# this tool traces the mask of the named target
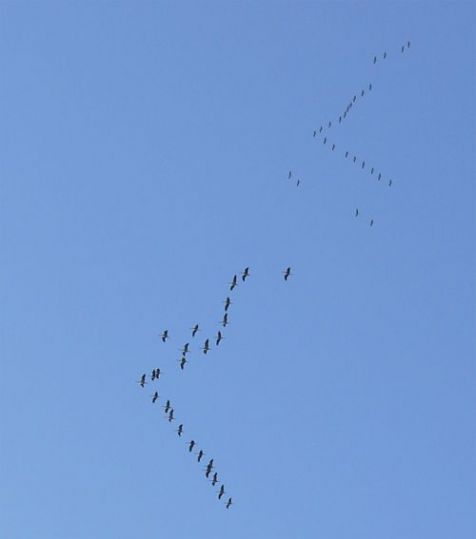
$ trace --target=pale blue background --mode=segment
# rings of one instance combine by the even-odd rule
[[[346,539],[475,538],[475,133],[475,3],[161,2],[0,2],[0,12],[1,415],[0,536],[9,539],[255,538]],[[165,371],[159,392],[171,399],[186,431],[182,441],[149,400],[153,388],[142,389],[135,383],[141,373],[160,366]],[[204,356],[196,348],[215,333],[230,278],[248,264],[253,276],[233,293],[230,321],[221,349]],[[185,445],[191,435],[212,458],[236,504],[227,512]],[[374,90],[359,101],[344,125],[328,134],[338,147],[334,154],[312,138],[312,130],[341,111],[353,94],[372,81]],[[346,147],[395,181],[390,189],[341,157]],[[178,368],[179,351],[196,320],[204,326],[184,374]],[[290,167],[303,182],[298,190],[286,177]],[[164,346],[156,335],[167,326],[172,340]],[[295,274],[286,284],[280,272],[290,264]],[[373,66],[372,57],[386,50],[389,57]],[[400,45],[409,39],[412,47],[401,56]]]

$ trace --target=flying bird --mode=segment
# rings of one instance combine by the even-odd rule
[[[183,432],[183,424],[180,424],[177,430],[178,436],[181,437]]]
[[[332,124],[332,123],[330,120],[328,123],[328,128],[330,128]]]
[[[170,400],[167,400],[165,406],[164,405],[165,411],[166,415],[167,414],[171,408],[171,405]]]
[[[143,388],[147,382],[146,381],[146,374],[143,374],[138,382],[141,386]]]
[[[225,311],[227,311],[229,307],[232,303],[230,298],[228,296],[224,302],[225,304]]]
[[[392,183],[392,180],[389,180],[389,185],[388,183],[389,187],[391,187]]]
[[[217,337],[216,340],[216,345],[217,347],[223,338],[221,332],[222,331],[218,331]]]
[[[172,407],[169,412],[168,419],[169,422],[172,422],[174,419],[174,411]]]
[[[355,212],[355,216],[356,218],[359,214],[359,212],[358,207]]]
[[[228,313],[225,313],[223,319],[221,323],[223,327],[226,327],[228,324]]]
[[[353,102],[355,102],[357,98],[357,97],[355,94],[353,97]]]
[[[374,57],[373,63],[374,65],[377,61],[377,57],[375,55]]]
[[[181,350],[180,350],[184,356],[189,352],[189,343],[187,342]]]
[[[183,370],[184,370],[185,365],[187,362],[186,356],[184,355],[183,355],[180,361],[180,369]]]
[[[204,455],[204,453],[201,449],[198,454],[198,456],[197,461],[200,462],[200,461]]]
[[[284,276],[284,279],[286,282],[291,274],[291,267],[287,267],[283,272]]]
[[[192,439],[189,443],[189,452],[192,452],[194,445],[195,447],[196,442],[193,440]]]
[[[363,97],[365,93],[365,90],[362,90],[361,93],[362,98]]]
[[[199,330],[199,324],[195,324],[192,328],[192,337],[194,337]]]
[[[249,267],[246,267],[243,272],[242,275],[242,281],[244,282],[247,277],[249,277],[250,273],[249,272]]]
[[[156,401],[159,397],[158,391],[156,391],[153,396],[152,399],[152,403],[155,403]]]
[[[298,179],[296,184],[297,188],[300,184],[300,181],[302,180]]]
[[[151,375],[151,380],[154,381],[156,377],[156,372],[154,368]]]
[[[378,181],[380,181],[382,175],[381,174],[380,172],[378,175]]]
[[[332,146],[332,150],[333,152],[335,148],[335,144],[333,144]]]
[[[168,330],[164,330],[162,334],[161,333],[161,338],[164,343],[165,343],[169,336],[168,334]]]
[[[401,49],[401,53],[403,53],[404,52],[405,46],[402,46]]]
[[[342,120],[342,116],[339,116],[339,122],[340,124]]]
[[[223,495],[225,492],[224,485],[222,485],[219,492],[218,499],[220,500]]]
[[[230,291],[232,291],[237,285],[237,275],[234,275],[234,276],[230,284]]]
[[[410,48],[410,44],[411,44],[409,40],[407,43],[407,48]]]
[[[317,132],[315,129],[313,132],[313,137],[316,137],[317,133]]]
[[[372,84],[370,83],[368,88],[370,92],[372,89]]]
[[[226,505],[226,509],[230,509],[229,508],[232,504],[232,498],[230,497],[227,502]]]
[[[356,157],[355,155],[353,158],[353,162],[355,163],[357,158]]]
[[[289,171],[288,175],[288,179],[291,179],[292,173],[292,171]]]
[[[323,129],[323,126],[320,126],[319,133],[321,133]]]
[[[383,54],[383,55],[384,60],[387,56],[387,54],[385,51]]]
[[[204,354],[205,354],[210,350],[209,345],[209,339],[206,339],[205,344],[204,342],[204,347],[202,349]]]
[[[375,220],[371,219],[370,224],[370,226],[373,226],[374,221]]]
[[[375,173],[374,172],[374,168],[372,166],[371,170],[371,174]]]
[[[362,165],[361,168],[363,169],[365,166],[365,161],[362,161]]]
[[[349,154],[349,153],[347,150],[345,153],[345,158],[347,158]]]
[[[218,479],[217,472],[215,472],[213,476],[212,482],[212,486],[215,486],[218,481]]]
[[[324,136],[323,143],[324,144],[326,144],[327,140],[326,136],[325,138]]]

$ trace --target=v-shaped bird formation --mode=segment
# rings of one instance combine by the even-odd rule
[[[194,349],[206,355],[213,349],[218,348],[224,336],[222,329],[217,329],[216,335],[206,337],[202,345],[193,346],[190,341],[184,343],[179,350],[181,356],[178,360],[180,371],[184,370],[189,361],[188,357]],[[232,497],[223,498],[227,491],[215,468],[213,457],[203,469],[205,477],[213,487],[217,487],[217,500],[224,500],[225,508],[229,509],[233,503]],[[228,285],[228,294],[230,294],[241,284],[246,282],[251,275],[250,268],[246,267],[241,273],[234,274]],[[137,382],[143,389],[148,383],[159,382],[162,372],[160,367],[152,370],[150,377],[145,373],[141,375]],[[234,302],[231,297],[227,295],[223,303],[222,319],[219,327],[226,328],[229,323],[229,311]],[[199,464],[206,455],[203,449],[198,449],[198,445],[194,438],[186,441],[189,453],[194,453]],[[175,410],[168,398],[162,406],[168,423],[176,422]],[[195,323],[190,329],[192,342],[197,338],[201,328],[199,323]],[[168,329],[164,329],[159,335],[162,342],[167,343],[171,338]],[[292,267],[286,267],[282,272],[284,281],[288,281],[292,274]],[[175,430],[179,438],[183,439],[185,432],[184,424],[180,423]],[[161,399],[159,391],[155,390],[150,397],[153,405]]]
[[[392,179],[383,173],[374,165],[369,165],[365,159],[357,157],[357,155],[351,153],[348,149],[342,150],[334,141],[330,141],[328,137],[328,133],[331,129],[341,125],[362,98],[370,93],[373,89],[373,84],[369,83],[366,87],[353,94],[353,96],[347,103],[341,112],[332,119],[320,125],[320,127],[313,130],[313,138],[321,140],[322,145],[338,155],[342,156],[347,159],[361,171],[365,171],[368,175],[372,176],[383,185],[391,187],[393,183]],[[373,56],[373,64],[376,64],[380,59],[384,62],[389,56],[386,50],[380,55]],[[400,47],[400,54],[404,53],[411,46],[411,42],[408,41]],[[288,171],[288,180],[293,179],[293,170]],[[374,219],[369,218],[369,225],[373,227]],[[297,188],[301,183],[301,178],[296,181]],[[355,214],[356,218],[359,214],[358,209]]]

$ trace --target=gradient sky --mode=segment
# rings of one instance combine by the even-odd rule
[[[158,1],[72,2],[1,1],[0,6],[0,225],[1,229],[0,536],[9,539],[257,538],[342,539],[469,539],[475,537],[475,359],[476,355],[475,172],[475,4],[471,2],[168,2]],[[252,276],[234,290],[224,342],[206,356],[199,351],[205,338],[215,336],[231,276],[250,265]],[[235,505],[227,511],[186,445],[192,437],[213,461]],[[141,390],[135,380],[159,366],[163,371],[158,392],[172,401],[179,422],[169,425],[159,404],[151,404],[152,384]],[[316,127],[338,117],[354,94],[372,83],[372,91],[359,98],[344,124],[331,127],[326,146],[311,134]],[[178,367],[179,347],[191,340],[190,362],[183,373]],[[189,329],[198,321],[203,329],[192,342]],[[380,183],[368,172],[372,165],[384,175]],[[163,345],[158,335],[166,327],[171,340]],[[346,150],[359,157],[356,165],[343,157]],[[282,270],[291,265],[293,276],[284,283]],[[409,40],[412,46],[401,55],[400,46]],[[174,430],[184,423],[183,440]]]

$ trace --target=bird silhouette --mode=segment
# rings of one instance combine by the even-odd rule
[[[195,324],[192,328],[192,337],[195,337],[196,334],[199,330],[199,324]]]
[[[193,440],[192,439],[189,443],[189,452],[192,452],[194,445],[195,447],[196,442]]]
[[[169,337],[168,332],[168,331],[169,330],[164,330],[161,335],[162,342],[164,342],[164,344]]]
[[[187,362],[186,356],[184,355],[183,355],[180,361],[180,369],[183,370],[184,370],[185,365]]]
[[[339,122],[340,124],[342,120],[342,116],[339,116]]]
[[[313,137],[316,137],[317,133],[317,132],[315,129],[313,132]]]
[[[174,416],[174,411],[172,407],[169,411],[168,420],[170,422],[171,422],[175,419]]]
[[[401,53],[403,53],[404,52],[405,46],[402,46],[401,49]]]
[[[221,485],[220,491],[219,492],[218,499],[220,500],[222,496],[223,496],[225,492],[224,485]]]
[[[230,497],[227,502],[226,505],[226,509],[229,509],[232,504],[232,498]]]
[[[370,92],[372,89],[372,84],[370,83],[368,88]]]
[[[283,271],[284,277],[284,279],[286,282],[291,274],[291,267],[287,267],[286,270]]]
[[[383,55],[384,60],[387,56],[387,54],[385,51],[383,54]]]
[[[171,405],[170,400],[167,400],[165,406],[164,404],[165,414],[167,414],[171,408]]]
[[[330,128],[332,124],[332,123],[330,120],[328,123],[328,128]]]
[[[326,136],[325,138],[324,136],[323,143],[324,144],[326,144],[327,140]]]
[[[250,275],[249,271],[249,267],[246,267],[242,273],[242,281],[244,282],[246,279]]]
[[[288,179],[291,179],[292,175],[292,171],[289,171],[288,175]]]
[[[183,424],[180,424],[177,430],[178,436],[181,437],[183,432]]]
[[[181,351],[183,355],[186,355],[189,351],[189,343],[187,342],[184,346],[180,351]]]
[[[335,144],[333,144],[332,146],[332,150],[333,152],[335,148]]]
[[[146,380],[146,374],[143,374],[138,382],[141,386],[143,389],[146,383],[147,383]]]
[[[371,218],[370,225],[371,226],[373,226],[374,222],[373,218],[372,220]]]
[[[362,90],[361,93],[361,97],[363,97],[365,93],[365,90]]]
[[[222,339],[223,339],[221,331],[218,331],[217,337],[216,340],[216,346],[218,346]]]
[[[232,291],[237,285],[237,275],[234,275],[234,276],[230,284],[230,291]]]
[[[320,126],[319,131],[319,133],[321,133],[323,129],[323,126]]]
[[[353,162],[355,163],[357,158],[355,155],[353,158]]]
[[[388,183],[389,187],[391,187],[392,183],[392,180],[389,180],[389,185]]]
[[[362,165],[361,168],[363,169],[365,166],[365,161],[362,161]]]
[[[349,153],[347,150],[345,153],[345,158],[347,158],[349,154]]]
[[[202,349],[204,354],[208,354],[206,353],[210,350],[209,345],[209,339],[206,339],[205,344],[204,342],[204,347]]]
[[[226,327],[228,324],[228,313],[225,313],[223,317],[223,319],[221,323],[223,327]]]
[[[372,175],[374,172],[374,168],[372,167],[370,172],[371,172]]]
[[[212,486],[215,486],[218,481],[218,477],[217,472],[215,472],[212,479]]]
[[[355,102],[357,98],[357,97],[355,94],[353,97],[353,102]]]
[[[198,461],[199,463],[204,455],[204,453],[201,449],[198,454],[197,462]]]
[[[378,175],[378,181],[380,181],[382,175],[381,174],[380,172]]]
[[[224,306],[226,312],[227,311],[229,307],[232,303],[230,298],[228,296],[224,302],[225,306],[225,308]]]
[[[156,372],[154,368],[151,374],[151,380],[154,381],[156,377]]]
[[[375,55],[374,57],[373,63],[374,65],[377,61],[377,57]]]
[[[407,49],[408,47],[409,49],[411,44],[409,40],[407,43]]]
[[[152,399],[152,404],[153,402],[154,404],[159,397],[159,395],[157,391],[156,391],[153,396]]]
[[[359,214],[359,212],[358,207],[355,212],[355,216],[356,218]]]

